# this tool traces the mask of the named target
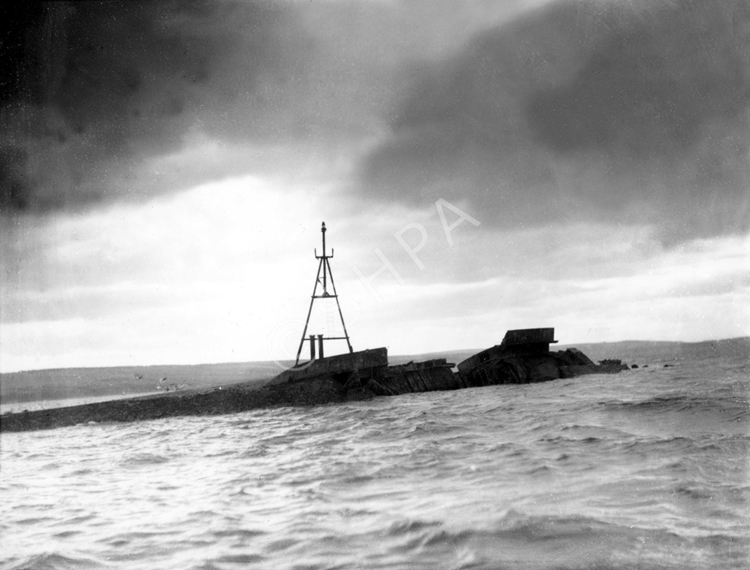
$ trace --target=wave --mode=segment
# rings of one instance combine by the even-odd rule
[[[693,558],[697,549],[706,554],[702,561],[712,567],[719,559],[723,562],[716,567],[735,567],[742,554],[742,547],[734,536],[719,534],[707,536],[686,536],[665,528],[650,528],[625,525],[586,516],[549,516],[525,514],[511,509],[488,526],[481,528],[454,528],[448,523],[419,520],[410,520],[391,525],[381,536],[400,537],[402,542],[396,549],[399,553],[426,559],[464,558],[470,568],[522,567],[526,568],[589,569],[594,568],[625,569],[646,567],[670,569],[705,568]],[[465,567],[460,563],[453,567]]]
[[[652,397],[642,400],[614,400],[598,402],[598,405],[606,410],[617,411],[642,411],[665,412],[717,412],[729,414],[735,419],[750,418],[750,402],[744,398],[734,397],[704,397],[686,394],[669,395]]]
[[[70,555],[66,556],[58,553],[44,553],[25,557],[10,564],[6,570],[85,570],[89,569],[93,570],[108,567],[104,564],[88,558]]]
[[[169,458],[161,455],[143,452],[139,453],[131,454],[123,458],[120,464],[125,467],[149,465],[159,464],[168,462]]]
[[[392,523],[382,534],[389,536],[410,535],[419,535],[421,546],[433,545],[445,541],[453,543],[468,539],[475,539],[479,537],[510,540],[521,540],[531,543],[551,540],[570,540],[578,536],[631,533],[635,532],[631,526],[621,526],[585,516],[558,516],[528,515],[512,509],[497,519],[479,528],[454,528],[444,521],[405,520]]]

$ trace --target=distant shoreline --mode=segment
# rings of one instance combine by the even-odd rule
[[[140,370],[153,371],[155,376],[160,371],[167,369],[187,369],[246,366],[261,367],[265,369],[281,371],[293,365],[293,360],[283,361],[266,360],[262,361],[242,361],[184,364],[120,364],[109,366],[83,366],[28,369],[5,372],[0,372],[0,379],[22,374],[35,374],[61,372],[83,372],[111,370],[119,370],[131,372]],[[735,343],[747,343],[750,347],[750,336],[743,336],[720,339],[711,339],[700,341],[650,340],[631,340],[584,342],[567,342],[563,344],[555,345],[556,349],[588,347],[628,347],[629,349],[653,346],[663,347],[667,345],[680,346],[687,346]],[[464,354],[474,354],[482,348],[465,348],[463,349],[449,349],[423,353],[396,355],[389,357],[396,362],[406,362],[411,359],[430,359],[447,355]]]
[[[6,402],[4,399],[0,404],[0,415],[12,413],[21,413],[27,411],[35,411],[76,406],[138,397],[158,395],[160,392],[143,392],[145,393],[103,395],[99,396],[89,396],[79,397],[73,396],[55,400],[39,400]]]
[[[187,365],[167,365],[54,369],[0,374],[0,415],[21,413],[25,410],[32,412],[54,408],[64,408],[146,398],[180,397],[193,398],[200,392],[220,392],[227,387],[242,385],[245,391],[256,388],[283,370],[277,362],[254,362]],[[596,360],[608,357],[623,358],[632,363],[648,364],[648,355],[652,349],[662,353],[671,346],[675,360],[685,348],[723,355],[750,352],[750,336],[692,343],[676,341],[623,341],[575,345]],[[451,362],[459,362],[477,351],[469,349],[413,355],[390,356],[392,365],[444,356]],[[173,383],[184,388],[168,392],[159,391],[159,379],[166,379],[165,384]],[[573,345],[556,345],[555,349],[564,349]]]

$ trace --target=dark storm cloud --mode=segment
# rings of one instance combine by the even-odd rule
[[[206,108],[221,117],[242,94],[249,99],[248,116],[238,121],[248,139],[272,136],[267,125],[253,125],[251,113],[268,104],[260,93],[268,83],[274,84],[282,71],[293,72],[295,64],[286,55],[305,39],[300,31],[290,33],[294,26],[286,12],[272,3],[178,1],[114,2],[19,2],[3,8],[0,80],[0,209],[5,212],[24,211],[38,212],[106,199],[124,185],[111,184],[114,177],[126,177],[142,158],[176,150]],[[214,123],[231,131],[232,121]]]
[[[363,188],[376,197],[413,200],[464,199],[490,223],[525,225],[559,219],[595,219],[650,222],[658,226],[665,241],[748,230],[750,224],[750,4],[743,0],[643,2],[558,2],[514,22],[477,35],[460,53],[440,62],[413,69],[409,78],[410,88],[392,121],[390,138],[371,154],[362,170]]]
[[[717,7],[704,2],[685,2],[655,10],[654,18],[626,16],[615,22],[621,24],[597,44],[585,64],[566,85],[536,92],[528,103],[527,115],[533,130],[543,143],[559,153],[602,148],[644,158],[683,153],[701,139],[705,127],[715,121],[733,121],[746,111],[750,97],[748,38],[748,3],[721,3]]]

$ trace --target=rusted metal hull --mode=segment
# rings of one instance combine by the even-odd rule
[[[519,343],[501,344],[479,352],[456,366],[442,358],[389,367],[386,347],[324,358],[285,371],[264,384],[242,383],[211,390],[181,392],[16,414],[0,415],[0,431],[23,431],[53,428],[91,422],[127,422],[176,416],[224,414],[277,406],[305,406],[334,403],[375,397],[506,384],[525,384],[596,373],[615,373],[629,368],[616,359],[595,364],[576,348],[558,352],[543,352],[538,345],[553,342],[548,328],[542,333],[524,332],[510,337]]]
[[[346,392],[364,397],[368,395],[385,396],[506,384],[527,384],[596,373],[615,373],[627,369],[627,365],[612,360],[598,365],[577,349],[549,352],[549,344],[554,343],[554,328],[507,331],[502,343],[479,352],[455,366],[444,359],[436,359],[389,367],[386,347],[318,360],[307,365],[290,369],[272,380],[273,384],[308,381],[315,378],[330,377],[340,385]]]

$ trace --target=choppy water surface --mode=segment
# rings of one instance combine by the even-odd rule
[[[388,398],[337,406],[267,410],[218,417],[169,419],[139,423],[88,425],[49,431],[1,435],[0,565],[4,568],[62,569],[319,568],[748,568],[750,520],[748,365],[746,354],[722,359],[686,355],[672,368],[652,366],[614,376],[592,376],[534,385],[493,387]]]

